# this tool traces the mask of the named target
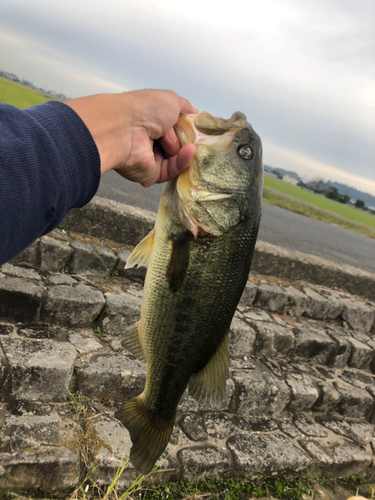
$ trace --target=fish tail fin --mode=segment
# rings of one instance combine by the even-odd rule
[[[169,441],[173,428],[175,417],[168,421],[154,419],[143,402],[142,394],[126,403],[114,416],[121,421],[128,430],[133,443],[129,458],[134,467],[142,474],[147,475],[152,469],[154,465],[165,449]]]

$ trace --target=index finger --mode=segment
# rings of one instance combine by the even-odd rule
[[[199,113],[199,109],[195,106],[191,104],[188,100],[176,94],[179,104],[180,109],[180,113],[189,114],[194,114]]]

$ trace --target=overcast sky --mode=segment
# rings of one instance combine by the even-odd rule
[[[341,182],[375,195],[375,0],[315,0],[309,3],[298,0],[241,0],[221,1],[191,0],[182,3],[175,0],[66,0],[62,2],[42,0],[0,0],[0,68],[15,73],[39,86],[74,97],[101,92],[115,92],[144,88],[171,88],[187,98],[200,109],[228,119],[237,110],[244,112],[263,140],[265,164],[292,170],[303,176]]]

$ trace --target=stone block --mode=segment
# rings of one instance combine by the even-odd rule
[[[132,443],[128,430],[116,419],[105,416],[101,416],[94,419],[90,425],[89,435],[90,447],[89,465],[94,469],[91,479],[100,486],[105,486],[111,484],[119,468],[123,467],[129,456]],[[138,475],[133,466],[129,463],[119,480],[118,486],[121,488],[126,488],[135,480]]]
[[[200,447],[194,447],[184,448],[178,451],[177,456],[178,461],[181,465],[183,477],[189,481],[195,481],[209,477],[216,477],[227,471],[230,465],[230,456],[228,451],[211,446],[202,446]]]
[[[257,326],[258,331],[256,347],[256,350],[263,355],[274,355],[289,356],[292,352],[294,348],[295,337],[291,329],[273,324],[264,323]]]
[[[349,359],[349,366],[356,368],[361,368],[368,367],[375,355],[375,351],[367,345],[359,341],[352,337],[348,337],[347,339],[351,346],[351,355]]]
[[[250,477],[258,474],[268,476],[275,474],[283,474],[294,473],[306,469],[309,465],[311,461],[306,454],[285,436],[277,433],[267,434],[251,433],[253,434],[241,434],[230,437],[227,442],[228,449],[232,452],[233,460],[233,468],[235,476]]]
[[[209,414],[207,413],[204,418],[204,425],[207,433],[211,438],[218,439],[223,439],[229,436],[233,430],[235,426],[228,417],[224,414]]]
[[[324,438],[328,435],[325,429],[311,418],[306,415],[302,414],[298,414],[293,417],[293,423],[301,432],[307,436],[312,437]]]
[[[375,385],[375,377],[365,372],[354,369],[346,369],[339,375],[341,379],[350,384],[361,389],[368,385]]]
[[[287,298],[286,294],[282,288],[275,284],[271,283],[258,285],[257,293],[254,302],[254,306],[266,309],[272,312],[282,312],[285,310],[287,302]]]
[[[73,255],[70,262],[69,269],[72,274],[91,274],[104,276],[112,272],[116,265],[118,259],[115,253],[109,248],[91,243],[75,240],[71,240],[71,246],[73,249]]]
[[[259,363],[257,369],[248,371],[233,371],[233,377],[236,387],[236,397],[237,415],[246,417],[255,416],[279,415],[289,403],[290,397],[290,391],[284,382],[276,377]]]
[[[21,278],[11,277],[0,278],[0,319],[9,319],[18,322],[30,322],[38,320],[39,318],[43,289],[41,285],[33,283]]]
[[[0,476],[0,488],[13,489],[31,489],[31,488],[47,490],[59,490],[70,489],[79,485],[80,481],[81,468],[79,451],[73,451],[63,447],[55,448],[46,446],[38,452],[31,452],[23,450],[10,453],[0,453],[0,470],[4,471]]]
[[[107,293],[103,296],[105,297],[105,307],[97,322],[103,332],[108,334],[122,337],[128,328],[130,327],[140,319],[140,315],[141,299],[129,293],[115,294],[111,293]]]
[[[42,446],[59,446],[63,443],[66,448],[73,449],[78,449],[77,432],[77,426],[75,422],[69,419],[63,419],[58,415],[53,414],[46,416],[8,416],[5,420],[4,424],[1,430],[0,452],[12,453],[22,449],[37,450]]]
[[[319,397],[319,393],[311,378],[307,374],[301,373],[288,373],[285,378],[286,382],[291,389],[292,399],[287,408],[292,411],[305,411],[310,409],[315,404]]]
[[[328,299],[329,303],[329,308],[327,313],[326,314],[325,319],[334,319],[338,318],[343,310],[343,308],[342,297],[339,295],[330,290],[324,289],[320,291],[322,295],[326,297]]]
[[[208,436],[204,424],[203,417],[198,415],[184,415],[179,422],[179,426],[187,437],[191,440],[196,442],[199,441],[203,441],[207,440]]]
[[[301,291],[291,286],[284,289],[286,294],[287,298],[286,310],[289,315],[297,317],[302,316],[307,309],[309,304],[309,298]]]
[[[245,361],[253,354],[254,350],[254,346],[256,338],[256,334],[254,330],[246,323],[235,317],[232,321],[230,329],[229,339],[229,343],[230,359],[244,359]]]
[[[144,266],[125,269],[125,265],[131,253],[128,249],[124,249],[119,251],[118,256],[118,260],[115,268],[118,272],[120,276],[143,283],[144,282],[147,270],[147,267]]]
[[[68,262],[73,252],[73,250],[68,243],[52,238],[48,236],[43,236],[40,240],[40,268],[45,271],[55,271],[60,270],[64,268]]]
[[[95,339],[87,335],[81,334],[69,334],[69,341],[76,349],[79,354],[84,355],[89,353],[94,352],[102,348],[102,345]]]
[[[16,266],[21,266],[34,268],[38,268],[39,264],[39,240],[36,240],[23,251],[8,262]]]
[[[9,400],[32,402],[38,401],[43,402],[60,402],[65,401],[73,371],[76,354],[76,350],[70,343],[44,340],[26,340],[10,338],[2,338],[1,342],[7,361],[6,376],[7,396]]]
[[[31,488],[58,489],[70,488],[79,484],[80,478],[80,452],[79,448],[76,423],[68,419],[63,419],[57,415],[48,416],[33,416],[7,417],[1,430],[0,449],[0,468],[3,472],[0,476],[0,488],[27,489]]]
[[[299,442],[304,449],[309,453],[313,460],[309,472],[317,474],[321,474],[327,477],[339,477],[353,475],[358,475],[363,476],[366,470],[372,463],[372,457],[366,450],[354,443],[337,437],[333,443],[331,439],[329,442],[314,440],[306,441],[300,440]]]
[[[12,264],[6,264],[1,267],[1,271],[4,275],[9,276],[20,278],[28,279],[37,281],[41,281],[41,277],[37,271],[33,269],[31,269],[10,265]]]
[[[369,333],[372,329],[374,324],[375,318],[375,310],[368,305],[360,301],[356,301],[349,299],[343,299],[342,302],[343,306],[343,310],[340,316],[347,322],[351,328],[365,333]]]
[[[256,285],[249,281],[248,280],[245,287],[238,305],[238,309],[243,312],[243,311],[251,307],[255,299],[257,291],[257,287]]]
[[[323,319],[327,314],[329,310],[330,306],[329,301],[324,297],[315,291],[309,288],[305,287],[304,286],[303,291],[308,298],[310,299],[308,307],[304,314],[305,316],[316,319]]]
[[[97,356],[91,359],[89,365],[77,371],[77,384],[78,388],[85,396],[98,398],[111,401],[117,403],[124,403],[128,400],[140,394],[143,390],[146,377],[146,368],[144,364],[130,356],[119,354],[112,354],[114,355]]]
[[[367,391],[350,385],[340,381],[333,382],[335,389],[341,394],[341,401],[337,407],[337,411],[344,416],[356,418],[364,418],[369,419],[371,415],[374,404],[374,400]]]
[[[70,274],[56,273],[58,274],[53,274],[46,279],[46,285],[77,285],[78,281],[68,275]]]
[[[343,420],[336,419],[326,416],[320,416],[322,417],[317,417],[317,421],[327,428],[332,431],[336,434],[346,438],[349,438],[355,441],[359,444],[365,446],[369,443],[370,439],[373,429],[369,424],[361,422],[351,422]]]
[[[290,418],[280,418],[278,421],[278,425],[281,431],[293,439],[301,435],[300,431],[297,429]]]
[[[102,292],[86,285],[69,286],[65,285],[50,287],[42,311],[42,319],[49,322],[72,326],[91,326],[94,321],[98,316],[105,304],[105,300]]]
[[[295,342],[294,357],[299,358],[307,359],[317,364],[327,364],[329,360],[336,348],[336,344],[333,339],[322,330],[318,330],[310,328],[309,329],[305,328],[302,329],[298,328],[294,328],[295,338]]]
[[[256,310],[252,309],[253,310],[246,311],[244,314],[245,319],[250,322],[251,325],[254,322],[272,322],[272,320],[269,314],[264,311],[260,310]]]
[[[329,334],[332,339],[336,342],[336,347],[332,353],[328,361],[328,364],[333,367],[340,369],[344,368],[348,364],[351,353],[351,345],[349,342],[348,338],[341,335],[337,333],[330,331]]]
[[[319,392],[319,398],[315,404],[313,408],[315,410],[325,412],[329,412],[333,410],[337,406],[341,400],[341,396],[339,392],[335,389],[331,383],[329,382],[318,381],[316,384]]]

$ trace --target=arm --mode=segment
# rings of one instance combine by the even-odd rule
[[[190,103],[173,92],[145,90],[114,95],[99,95],[71,100],[66,103],[50,102],[24,110],[20,110],[0,103],[0,265],[19,253],[40,236],[47,233],[57,226],[72,207],[80,207],[89,202],[97,190],[101,174],[113,168],[122,175],[146,187],[158,182],[164,182],[174,177],[187,167],[195,151],[192,145],[181,147],[172,128],[181,112],[193,113],[198,111]]]

